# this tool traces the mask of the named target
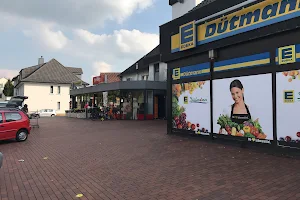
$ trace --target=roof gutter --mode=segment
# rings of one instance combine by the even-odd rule
[[[213,18],[218,16],[221,15],[225,14],[231,11],[235,10],[239,8],[241,8],[245,6],[254,2],[259,1],[257,0],[248,0],[244,2],[236,5],[234,6],[221,11],[214,14],[201,19],[196,21],[195,24],[198,24],[206,21]]]

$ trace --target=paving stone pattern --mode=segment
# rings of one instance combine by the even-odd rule
[[[108,121],[102,122],[58,117],[40,120],[40,128],[34,130],[26,142],[18,143],[11,141],[0,142],[0,150],[4,155],[5,159],[0,172],[0,200],[61,200],[78,199],[111,200],[228,200],[234,199],[249,200],[293,200],[300,199],[300,160],[295,158],[289,158],[270,155],[263,152],[229,145],[213,143],[189,137],[183,137],[172,135],[166,135],[166,121]],[[83,194],[82,198],[76,198],[76,194]],[[25,162],[18,162],[21,158]]]

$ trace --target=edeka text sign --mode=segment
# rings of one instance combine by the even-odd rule
[[[232,36],[277,23],[298,17],[300,16],[300,0],[266,0],[256,4],[219,18],[212,21],[207,22],[200,24],[196,24],[196,31],[197,39],[196,45],[200,45],[215,41],[224,38]],[[178,34],[172,36],[172,40],[171,51],[173,52],[180,51],[188,49],[186,48],[181,48],[182,44],[176,40],[181,40],[182,36],[180,31],[178,38]],[[188,33],[192,35],[192,31]],[[192,44],[189,48],[192,48]]]
[[[186,50],[192,48],[194,48],[196,46],[195,25],[195,21],[191,21],[193,22],[190,22],[181,26],[180,27],[180,50]]]
[[[203,64],[199,64],[188,66],[183,67],[179,68],[174,68],[173,70],[172,79],[175,80],[190,78],[199,76],[208,75],[210,72],[210,63],[201,63]]]

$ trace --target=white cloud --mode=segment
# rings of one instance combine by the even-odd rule
[[[15,70],[4,69],[0,69],[0,78],[4,77],[5,78],[12,79],[14,77],[18,75],[19,71]]]
[[[52,24],[44,24],[36,23],[31,29],[27,29],[23,31],[24,35],[31,38],[36,41],[41,45],[52,50],[58,50],[63,48],[67,45],[68,41],[67,37],[61,32],[63,31],[57,30],[58,31],[53,30],[54,25]]]
[[[83,67],[85,78],[89,79],[91,75],[99,75],[100,72],[109,71],[121,72],[127,68],[159,44],[159,38],[158,34],[147,33],[136,30],[127,30],[123,29],[113,31],[111,34],[93,33],[87,28],[93,26],[102,26],[107,22],[111,23],[114,21],[121,23],[127,18],[135,12],[139,12],[151,6],[155,0],[55,0],[49,1],[31,0],[27,0],[26,3],[20,3],[20,0],[0,0],[0,29],[6,30],[12,28],[17,31],[21,31],[35,46],[42,47],[37,49],[43,51],[45,59],[50,58],[55,52],[54,56],[60,56],[75,63],[74,67]],[[71,65],[68,63],[62,63],[66,65]]]
[[[23,18],[34,19],[38,19],[42,21],[48,22],[52,22],[63,25],[67,26],[76,27],[78,26],[85,27],[93,25],[103,25],[104,22],[108,20],[118,21],[120,23],[127,18],[134,12],[143,10],[147,8],[153,4],[154,0],[53,0],[49,1],[33,0],[26,0],[26,3],[20,0],[0,0],[0,12],[8,13],[19,16]]]
[[[92,67],[94,75],[93,73],[92,77],[97,76],[101,75],[99,74],[101,73],[112,72],[112,66],[105,62],[101,61],[98,61],[94,62]]]

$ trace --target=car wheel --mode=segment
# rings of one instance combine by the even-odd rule
[[[53,115],[52,113],[51,117],[55,117],[54,113]]]
[[[27,130],[23,129],[22,129],[18,131],[16,135],[16,139],[18,142],[22,142],[27,140],[28,136],[28,134]]]

